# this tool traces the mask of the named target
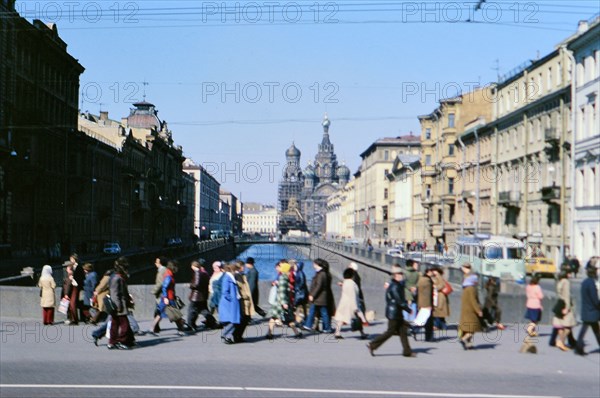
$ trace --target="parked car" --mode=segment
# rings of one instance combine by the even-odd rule
[[[392,257],[400,258],[404,258],[403,252],[401,250],[397,249],[388,249],[386,253]]]
[[[359,244],[358,240],[354,239],[349,239],[344,241],[344,245],[351,246],[358,246]]]
[[[168,247],[174,247],[181,246],[182,244],[182,242],[181,238],[173,237],[172,238],[168,238],[165,243],[165,246]]]
[[[108,254],[121,254],[121,248],[119,244],[115,242],[110,242],[105,244],[103,249],[103,253]]]
[[[541,257],[532,257],[526,259],[525,268],[527,275],[531,275],[536,274],[541,276],[554,277],[554,276],[558,270],[555,263],[553,259]]]

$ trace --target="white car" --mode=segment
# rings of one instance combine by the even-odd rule
[[[121,248],[119,244],[114,242],[112,243],[107,243],[104,245],[103,252],[106,254],[121,254]]]
[[[404,258],[403,252],[401,250],[397,249],[388,249],[387,252],[387,254],[393,257],[400,258]]]

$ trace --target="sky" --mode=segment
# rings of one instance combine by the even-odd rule
[[[17,1],[17,9],[23,17],[56,23],[61,37],[68,45],[68,51],[87,69],[81,77],[81,110],[97,114],[101,109],[109,112],[109,117],[118,120],[128,115],[133,103],[145,99],[158,107],[160,119],[167,121],[177,145],[182,145],[186,156],[205,166],[221,183],[222,187],[241,197],[243,202],[277,203],[277,185],[285,165],[285,151],[293,142],[302,152],[302,167],[315,157],[323,133],[321,122],[326,112],[331,121],[330,134],[338,159],[355,171],[360,165],[360,153],[378,138],[421,133],[417,117],[435,110],[439,100],[492,82],[524,62],[543,56],[576,31],[578,21],[590,18],[599,11],[598,0],[484,1],[475,11],[478,1],[395,1],[391,0],[289,1],[60,1]]]

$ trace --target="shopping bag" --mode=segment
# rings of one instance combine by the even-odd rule
[[[70,300],[66,298],[62,298],[64,299],[61,299],[58,309],[58,313],[59,312],[66,315],[68,312],[69,307],[70,303]]]
[[[277,303],[277,293],[278,289],[277,285],[273,285],[270,290],[269,294],[268,303],[271,305],[276,305]]]
[[[417,315],[417,306],[415,302],[412,302],[409,306],[411,310],[411,311],[410,315],[407,311],[403,311],[403,316],[405,321],[409,322],[413,322],[415,319]]]
[[[127,316],[129,324],[131,329],[134,334],[139,332],[140,330],[140,329],[139,325],[131,312],[127,315]]]
[[[416,317],[413,323],[416,326],[421,327],[425,325],[430,317],[432,312],[431,308],[421,308],[418,312]]]
[[[183,315],[181,311],[177,308],[173,306],[170,305],[165,307],[165,312],[170,322],[176,322],[183,318]]]

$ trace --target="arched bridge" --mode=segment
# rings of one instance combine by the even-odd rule
[[[306,238],[289,238],[284,240],[277,240],[259,239],[255,240],[249,239],[235,240],[234,244],[237,246],[254,245],[285,245],[308,246],[312,246],[312,239]]]

